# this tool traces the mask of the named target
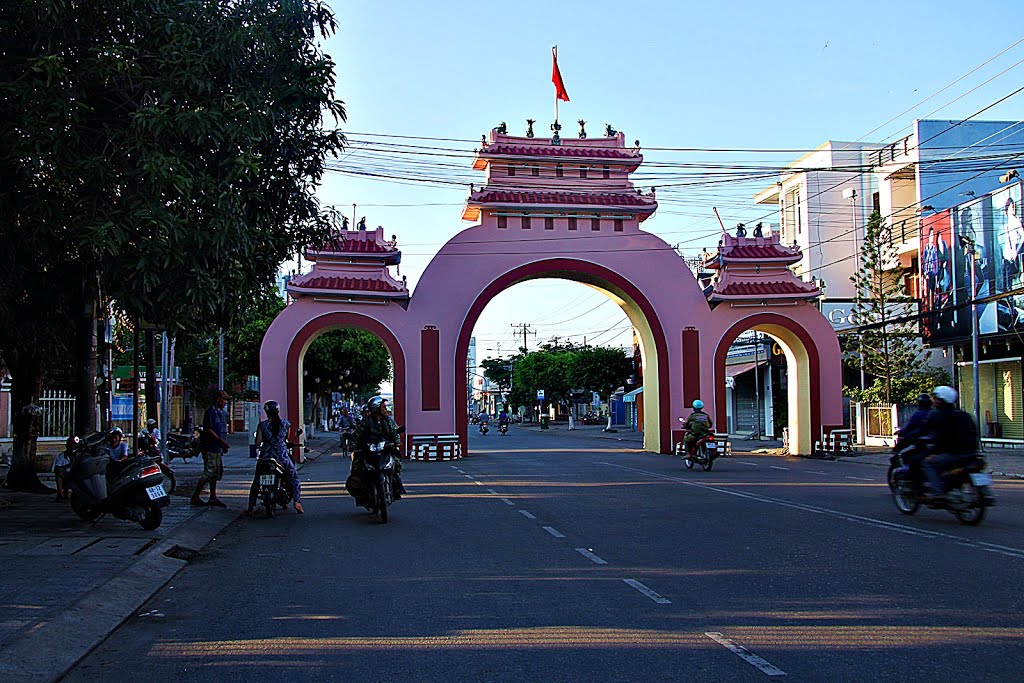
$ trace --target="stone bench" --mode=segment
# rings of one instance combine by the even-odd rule
[[[455,460],[463,457],[459,435],[449,434],[451,435],[415,435],[410,438],[409,456],[412,460],[427,461],[436,461]]]

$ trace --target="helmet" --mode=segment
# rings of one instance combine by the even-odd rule
[[[123,439],[124,435],[123,431],[120,427],[116,427],[116,426],[109,430],[108,434],[108,438],[112,438],[116,436]]]
[[[700,399],[696,399],[698,400],[693,401],[692,407],[698,410],[703,408],[704,407],[704,403]]]
[[[380,411],[388,400],[378,395],[373,397],[367,402],[366,407],[368,411],[372,413]]]
[[[155,419],[150,418],[146,421],[147,426],[156,426],[157,422]]]
[[[274,400],[269,400],[263,406],[264,410],[268,415],[272,413],[279,413],[279,403]]]
[[[929,409],[932,404],[931,397],[925,393],[921,393],[917,398],[917,404],[919,409]]]
[[[956,401],[958,396],[956,390],[951,387],[943,385],[935,388],[932,392],[932,396],[948,404],[954,404]]]

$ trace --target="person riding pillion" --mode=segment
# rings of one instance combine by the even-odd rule
[[[683,440],[685,452],[689,454],[693,454],[697,442],[701,439],[713,433],[713,423],[710,415],[703,411],[704,404],[699,398],[692,403],[693,411],[687,419],[683,426],[686,431]]]
[[[972,416],[956,407],[957,391],[950,386],[938,386],[932,391],[933,409],[927,424],[927,439],[932,453],[924,460],[923,467],[927,488],[932,496],[940,499],[943,495],[942,472],[976,456],[979,444],[979,435],[977,427]]]

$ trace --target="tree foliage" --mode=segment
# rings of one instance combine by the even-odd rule
[[[516,405],[530,405],[536,401],[536,392],[542,388],[545,392],[545,400],[561,404],[570,404],[574,392],[581,391],[586,395],[594,391],[606,397],[625,383],[632,372],[631,360],[621,349],[602,347],[586,347],[567,345],[557,348],[551,345],[547,345],[539,351],[518,356],[508,362],[500,361],[501,366],[511,364],[513,369],[510,402]],[[497,380],[487,375],[493,382]]]
[[[865,235],[861,248],[861,267],[851,278],[858,292],[854,312],[861,324],[876,323],[880,325],[851,336],[851,349],[857,356],[852,362],[859,368],[862,361],[866,372],[881,381],[881,399],[886,403],[892,403],[896,392],[893,384],[895,380],[920,374],[924,370],[923,349],[911,324],[886,322],[899,315],[893,315],[900,305],[911,302],[905,293],[904,282],[905,269],[899,266],[898,254],[889,230],[877,211],[871,214],[865,229]]]

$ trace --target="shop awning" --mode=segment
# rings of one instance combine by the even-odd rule
[[[623,402],[635,402],[637,396],[643,392],[643,386],[637,389],[627,393],[623,395]]]
[[[768,363],[767,359],[755,362],[749,362],[726,366],[726,377],[730,378],[738,376],[754,369],[755,365],[762,366]]]

